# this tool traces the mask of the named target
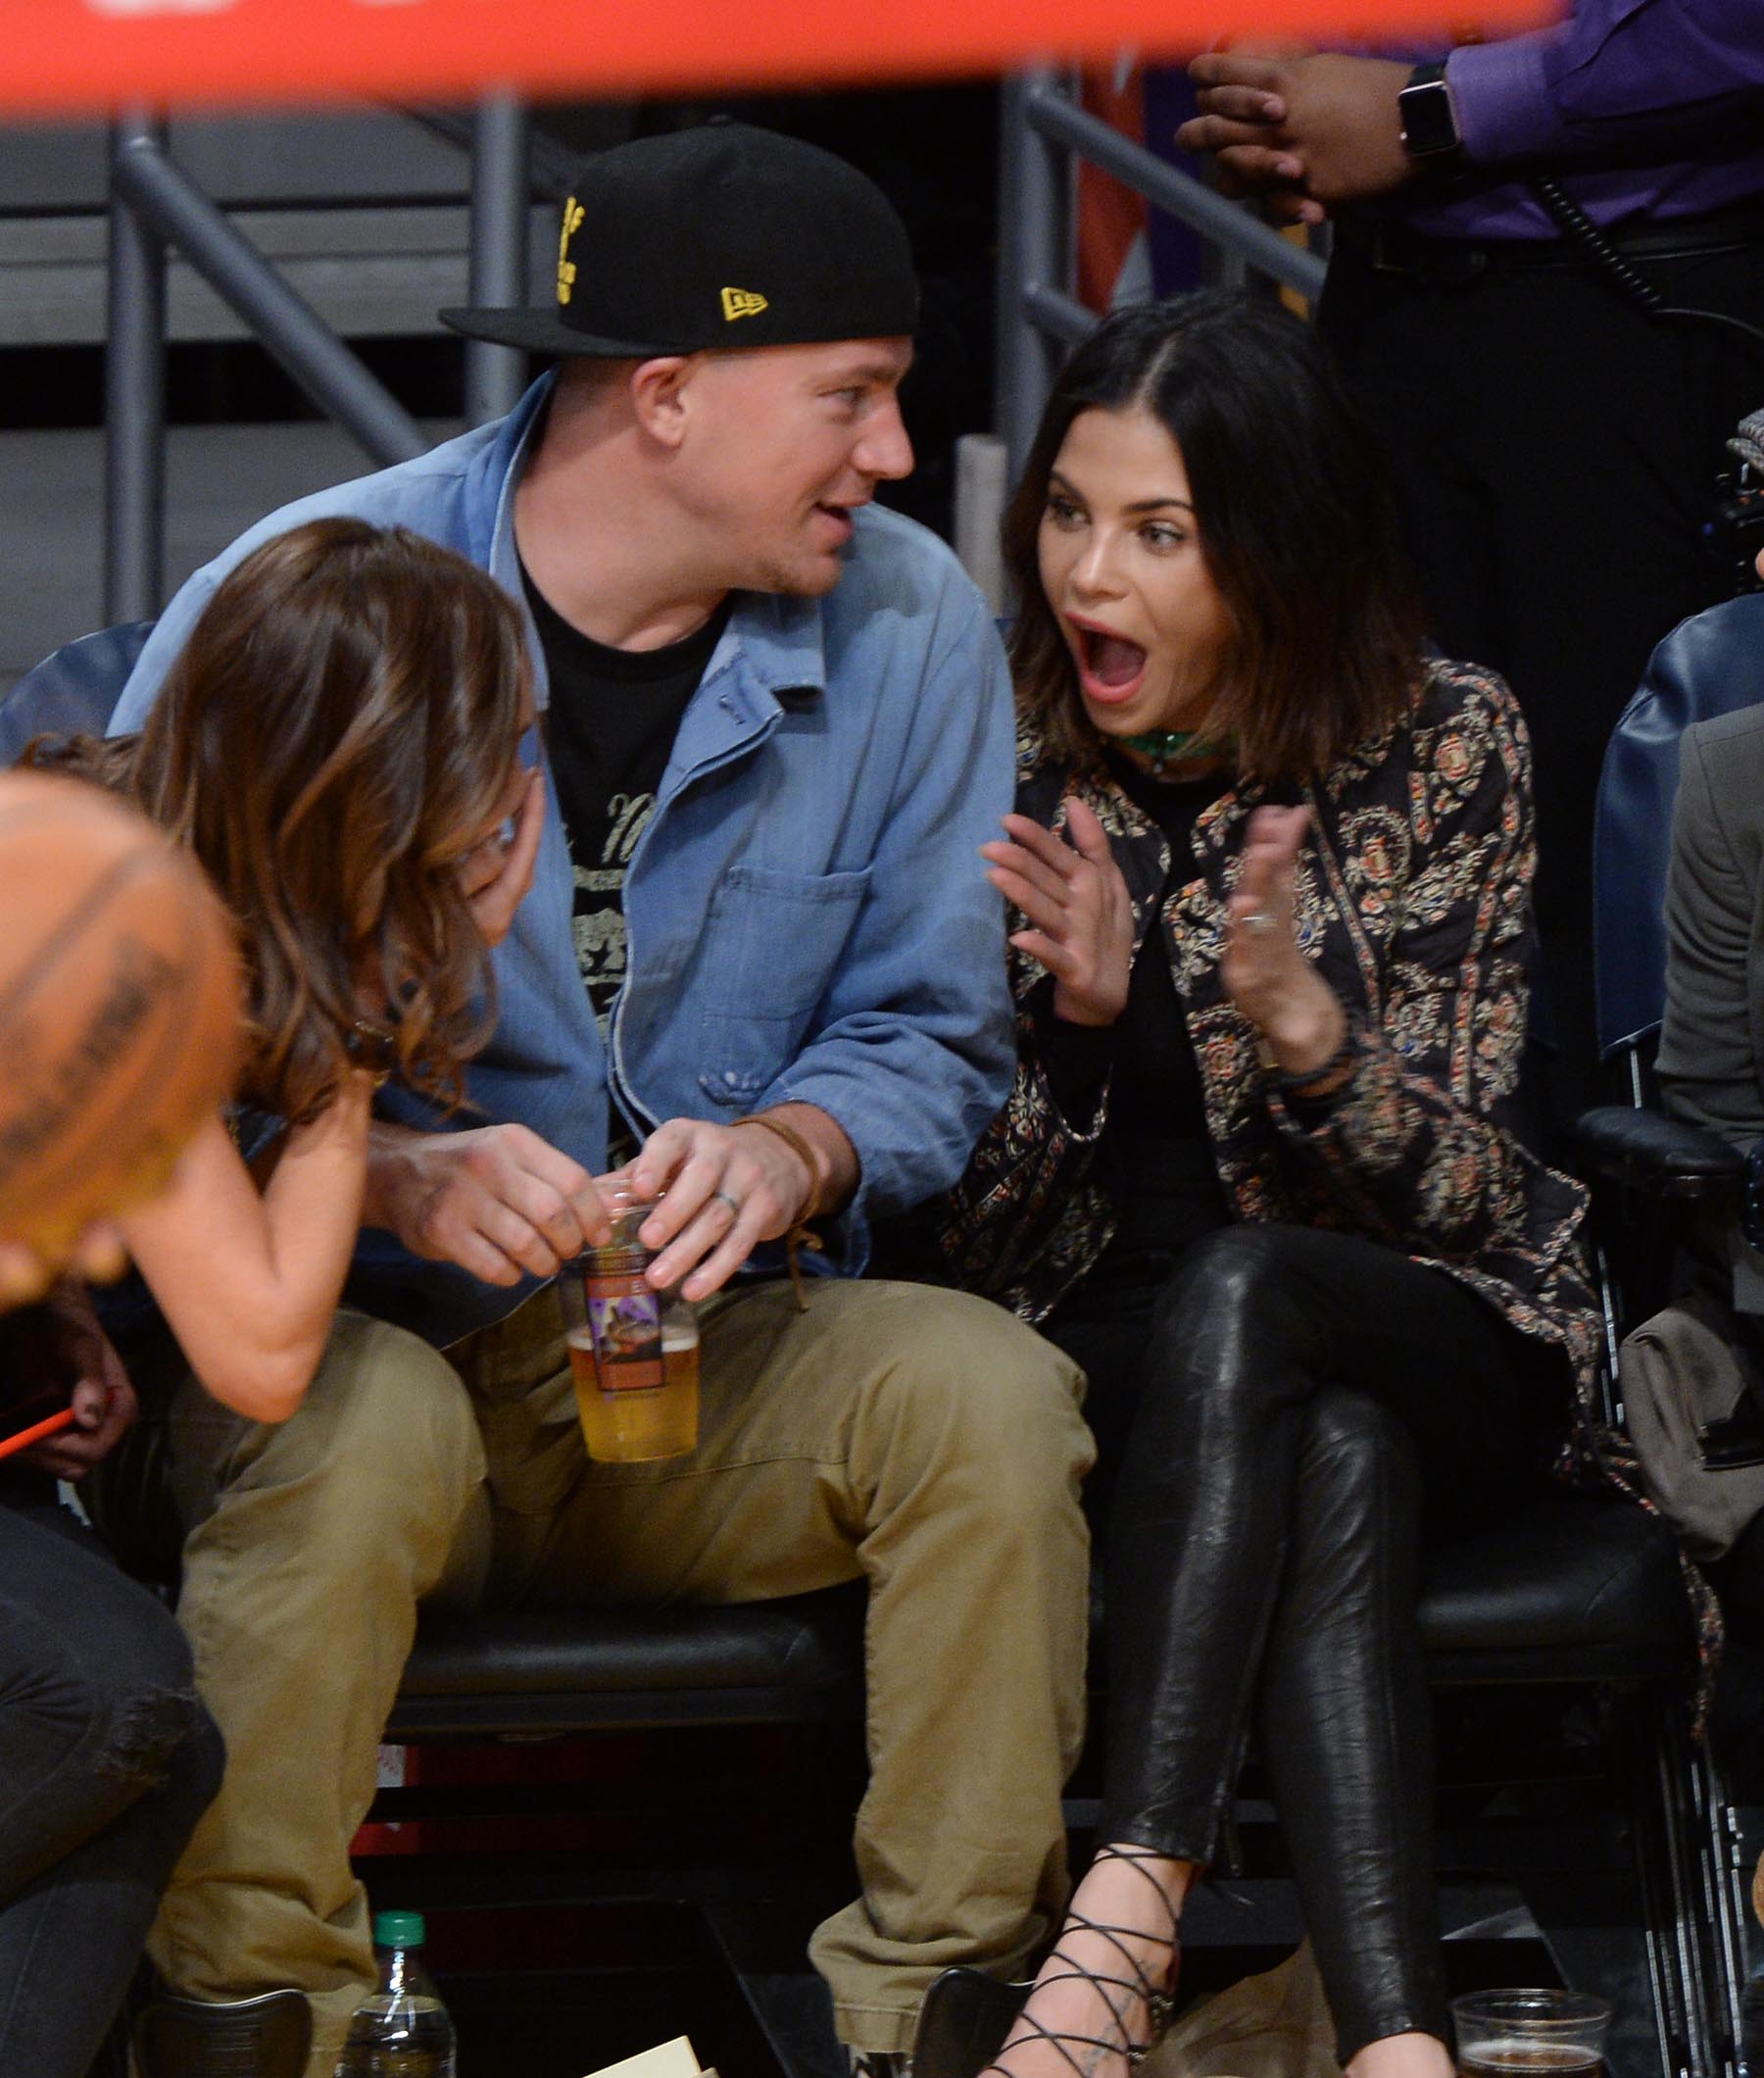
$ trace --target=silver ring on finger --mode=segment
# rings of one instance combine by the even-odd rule
[[[1263,935],[1273,932],[1277,927],[1277,921],[1273,915],[1265,911],[1257,910],[1247,913],[1243,919],[1245,928],[1250,932],[1256,935]]]
[[[739,1219],[742,1209],[739,1201],[726,1191],[718,1190],[711,1194],[711,1202],[721,1202],[729,1209],[732,1222]]]

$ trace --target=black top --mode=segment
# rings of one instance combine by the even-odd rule
[[[573,923],[578,965],[602,1032],[627,968],[622,893],[627,866],[652,813],[682,716],[708,666],[730,615],[728,599],[693,635],[662,649],[632,652],[602,644],[570,625],[545,599],[523,569],[522,581],[543,649],[550,690],[546,736],[575,877]]]
[[[1055,1100],[1066,1116],[1079,1125],[1093,1117],[1105,1076],[1110,1076],[1108,1115],[1099,1147],[1096,1176],[1109,1197],[1117,1222],[1111,1257],[1152,1250],[1174,1252],[1231,1217],[1212,1159],[1200,1071],[1172,976],[1160,914],[1153,915],[1133,965],[1126,1011],[1111,1028],[1073,1026],[1053,1014],[1051,980],[1031,1000]],[[1158,903],[1196,875],[1190,839],[1196,820],[1229,784],[1229,775],[1218,770],[1194,779],[1160,782],[1124,758],[1110,754],[1109,768],[1121,788],[1159,827],[1171,850],[1171,869]]]

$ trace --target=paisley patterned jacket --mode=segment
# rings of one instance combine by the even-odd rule
[[[1583,1445],[1592,1444],[1598,1322],[1579,1249],[1586,1192],[1524,1149],[1509,1124],[1525,1033],[1530,902],[1535,857],[1528,737],[1515,701],[1500,679],[1472,666],[1431,666],[1409,719],[1302,789],[1313,821],[1298,860],[1296,915],[1301,946],[1348,1011],[1352,1071],[1332,1099],[1289,1106],[1262,1057],[1255,1026],[1232,1005],[1221,981],[1224,907],[1234,886],[1249,814],[1267,794],[1250,781],[1226,792],[1200,816],[1192,835],[1193,866],[1157,908],[1171,866],[1164,837],[1102,772],[1062,770],[1033,734],[1019,738],[1019,811],[1058,828],[1067,792],[1087,801],[1102,821],[1132,896],[1141,948],[1160,930],[1200,1066],[1209,1138],[1228,1203],[1242,1219],[1296,1222],[1358,1233],[1438,1267],[1493,1302],[1517,1327],[1562,1348],[1578,1380]],[[1031,1321],[1043,1317],[1107,1245],[1111,1212],[1090,1170],[1108,1109],[1106,1091],[1091,1120],[1064,1118],[1037,1055],[1027,998],[1042,970],[1013,953],[1020,1056],[1013,1089],[938,1217],[937,1243],[953,1282],[991,1295]]]

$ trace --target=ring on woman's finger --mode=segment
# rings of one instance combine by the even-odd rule
[[[1245,927],[1249,932],[1258,935],[1270,933],[1277,928],[1277,920],[1269,912],[1258,910],[1247,913],[1242,919]]]
[[[739,1202],[726,1191],[718,1190],[711,1194],[711,1202],[721,1202],[727,1207],[731,1214],[732,1220],[738,1220],[742,1210]]]

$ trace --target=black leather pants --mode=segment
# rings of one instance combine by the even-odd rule
[[[1369,2042],[1408,2029],[1446,2033],[1432,1858],[1431,1715],[1414,1624],[1421,1536],[1446,1537],[1504,1511],[1543,1472],[1546,1433],[1565,1411],[1566,1365],[1446,1276],[1369,1241],[1298,1227],[1232,1225],[1171,1257],[1100,1266],[1049,1324],[1048,1333],[1087,1367],[1102,1460],[1098,1506],[1107,1513],[1108,1742],[1102,1839],[1135,1843],[1203,1866],[1211,1859],[1252,1721],[1259,1731],[1344,2062]]]

